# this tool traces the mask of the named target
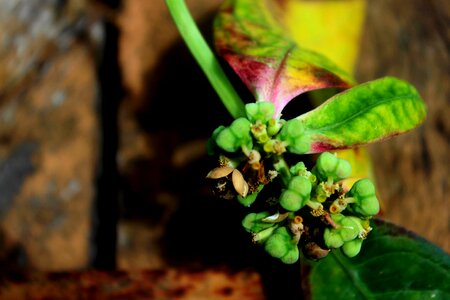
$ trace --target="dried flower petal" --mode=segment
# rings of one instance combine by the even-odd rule
[[[233,185],[237,193],[243,197],[246,197],[248,193],[249,189],[248,183],[245,180],[241,172],[236,169],[234,169],[232,173],[232,179]]]
[[[222,178],[227,176],[233,172],[234,168],[226,166],[222,166],[224,167],[219,167],[215,168],[208,173],[206,177],[207,178],[213,179],[217,179]]]

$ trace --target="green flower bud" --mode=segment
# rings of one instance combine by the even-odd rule
[[[303,154],[307,153],[310,149],[310,144],[309,140],[305,137],[303,136],[301,136],[290,140],[287,148],[290,153],[297,154]]]
[[[345,242],[341,249],[345,255],[349,257],[353,257],[357,255],[360,252],[363,240],[361,239],[356,239],[349,241]]]
[[[372,182],[368,179],[363,179],[359,180],[354,184],[349,192],[352,196],[357,197],[361,197],[361,198],[375,195],[375,188]]]
[[[331,217],[334,222],[338,224],[339,224],[347,217],[342,214],[332,214]]]
[[[290,181],[288,186],[288,190],[289,189],[298,193],[302,196],[303,203],[304,202],[308,200],[309,200],[312,187],[311,183],[307,178],[300,176],[294,176]]]
[[[337,166],[338,160],[338,158],[333,154],[329,152],[324,152],[319,155],[319,156],[316,163],[316,166],[320,174],[322,175],[322,174],[326,176],[331,173],[333,173]]]
[[[292,190],[288,189],[285,189],[280,196],[280,205],[285,209],[289,211],[297,211],[304,206],[306,202],[309,199],[304,199],[304,197],[298,193]]]
[[[265,244],[265,249],[272,257],[280,258],[287,254],[291,247],[292,247],[291,242],[291,236],[288,231],[286,227],[280,227],[275,230],[273,234],[269,237]]]
[[[273,226],[273,224],[271,223],[263,222],[262,220],[270,215],[270,213],[265,211],[266,212],[255,213],[251,213],[247,215],[246,216],[242,221],[242,225],[248,232],[255,233],[259,232],[265,229]]]
[[[216,141],[218,134],[226,127],[222,125],[221,125],[213,131],[211,138],[209,139],[207,143],[206,148],[208,155],[213,155],[215,151],[215,147],[217,147],[217,145]]]
[[[216,138],[216,143],[219,147],[228,152],[235,152],[239,149],[241,145],[239,139],[237,139],[233,133],[230,129],[231,128],[223,128],[218,134]]]
[[[273,103],[272,102],[264,101],[265,102],[250,103],[245,106],[246,113],[248,120],[249,120],[253,123],[259,121],[264,124],[270,120],[273,116],[275,112],[275,107]]]
[[[265,244],[265,249],[270,255],[274,257],[279,258],[283,257],[288,251],[288,241],[286,241],[285,237],[279,234],[273,233],[268,239]]]
[[[302,162],[298,162],[298,163],[290,168],[290,173],[295,176],[301,176],[307,178],[310,182],[312,184],[316,183],[317,179],[316,176],[309,171],[307,169],[304,163]]]
[[[300,121],[296,119],[293,119],[286,122],[283,126],[279,135],[280,139],[288,144],[287,148],[289,152],[296,154],[302,154],[307,153],[310,149],[310,142],[303,134],[304,130]]]
[[[280,133],[280,138],[284,140],[286,140],[290,138],[294,138],[298,137],[302,135],[304,130],[299,120],[295,119],[291,119],[291,120],[286,121]]]
[[[349,204],[349,210],[366,217],[373,216],[379,213],[380,207],[379,202],[375,194],[375,188],[372,182],[368,179],[361,179],[355,183],[347,194],[355,199],[355,203]]]
[[[266,251],[272,256],[276,258],[280,258],[283,263],[290,264],[295,263],[299,258],[299,250],[297,246],[297,242],[295,242],[290,233],[286,227],[281,227],[276,229],[270,237],[266,241],[264,245]]]
[[[325,245],[329,248],[337,248],[341,247],[344,243],[344,242],[340,234],[334,230],[329,228],[326,228],[324,232],[324,239]]]
[[[238,138],[246,138],[251,136],[249,134],[251,129],[251,124],[247,119],[243,118],[239,118],[234,120],[230,126],[230,128],[234,135]]]
[[[368,197],[361,199],[361,203],[359,207],[355,205],[354,208],[355,208],[355,212],[359,213],[364,216],[373,216],[378,214],[380,210],[380,207],[379,202],[376,196],[370,196],[372,197]]]
[[[342,226],[338,229],[334,229],[339,233],[342,238],[343,241],[345,242],[353,240],[358,236],[360,232],[360,228],[353,218],[347,217],[345,217],[345,218],[341,220],[339,224]]]
[[[350,163],[347,161],[339,158],[335,155],[331,153],[327,152],[323,152],[317,159],[315,171],[316,171],[321,179],[325,181],[329,178],[331,178],[336,181],[349,177],[351,173],[352,169]]]
[[[297,246],[297,245],[292,244],[292,245],[288,251],[285,255],[281,257],[281,261],[286,264],[292,264],[298,261],[299,257],[299,250]]]
[[[335,172],[335,180],[339,180],[347,178],[351,175],[352,170],[352,166],[351,165],[348,161],[343,159],[339,159],[337,168]]]
[[[308,172],[306,167],[304,163],[305,162],[298,162],[298,163],[291,167],[290,170],[291,174],[296,175],[304,175]]]
[[[224,128],[218,132],[216,139],[216,144],[224,150],[230,152],[235,152],[240,149],[240,147],[244,146],[250,149],[254,146],[253,145],[251,134],[250,135],[251,126],[250,122],[244,118],[239,118],[234,120],[232,124],[228,128]]]

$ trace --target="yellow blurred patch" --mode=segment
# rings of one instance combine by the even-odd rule
[[[348,73],[353,74],[356,60],[358,55],[361,35],[366,13],[366,0],[347,0],[343,1],[317,0],[318,1],[305,0],[295,1],[291,0],[286,2],[283,19],[285,24],[291,35],[300,46],[323,54]]]

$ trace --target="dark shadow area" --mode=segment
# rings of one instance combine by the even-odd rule
[[[132,171],[147,180],[149,187],[141,196],[141,201],[127,202],[134,196],[125,192],[123,201],[124,217],[133,218],[133,212],[142,218],[146,215],[139,212],[139,202],[148,213],[150,224],[156,224],[151,219],[158,219],[158,214],[163,213],[163,207],[144,199],[153,193],[152,189],[159,189],[177,195],[179,202],[165,229],[162,241],[163,258],[170,266],[200,269],[223,266],[235,271],[250,268],[260,271],[268,299],[281,299],[291,297],[301,300],[300,277],[300,268],[298,264],[285,265],[269,256],[264,250],[251,242],[251,237],[241,225],[241,221],[250,210],[236,201],[220,199],[212,194],[210,185],[205,178],[207,172],[216,166],[218,158],[205,155],[190,162],[181,168],[171,167],[171,158],[176,148],[183,144],[193,140],[207,140],[215,128],[221,125],[229,125],[233,120],[182,40],[178,40],[160,60],[157,70],[147,75],[147,102],[137,111],[136,116],[139,124],[144,131],[157,139],[157,161],[137,161]],[[225,63],[221,62],[231,81],[245,102],[253,102],[254,97]],[[198,24],[211,45],[211,19],[206,19]]]
[[[99,127],[100,134],[99,153],[96,180],[96,187],[97,191],[93,206],[90,259],[90,263],[93,268],[107,270],[112,270],[116,268],[117,225],[119,214],[118,198],[119,192],[119,174],[117,166],[118,136],[118,119],[119,104],[124,95],[121,72],[118,59],[119,46],[118,41],[120,32],[116,25],[106,19],[103,26],[104,34],[104,40],[100,50],[97,68],[97,77],[99,85],[98,103]],[[119,8],[121,0],[104,0],[103,3],[114,9]]]
[[[171,158],[176,147],[193,140],[207,140],[214,129],[220,125],[230,124],[233,120],[182,40],[178,40],[161,59],[156,70],[148,75],[147,103],[136,113],[141,128],[158,139],[158,160],[153,167],[162,171],[157,179],[159,186],[153,187],[176,194],[179,199],[179,203],[165,231],[163,241],[164,257],[170,264],[197,267],[205,267],[224,264],[232,268],[243,268],[251,265],[252,245],[248,243],[249,238],[240,225],[241,220],[247,211],[236,202],[219,199],[211,194],[209,184],[204,177],[217,163],[216,158],[205,155],[180,168],[171,166]],[[240,94],[247,98],[252,97],[243,85],[231,76],[230,70],[226,69]],[[201,29],[206,37],[211,37],[211,18],[200,22]],[[153,172],[148,170],[148,174]]]

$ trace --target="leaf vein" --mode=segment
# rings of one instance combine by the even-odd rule
[[[318,128],[312,128],[310,127],[305,130],[305,134],[315,133],[317,132],[322,133],[342,126],[343,124],[351,122],[351,120],[356,118],[361,115],[366,114],[375,107],[380,106],[390,101],[396,101],[406,99],[404,98],[409,97],[408,99],[415,101],[421,98],[414,94],[409,94],[407,95],[403,95],[392,97],[387,98],[383,100],[368,106],[366,106],[361,110],[354,114],[353,114],[338,122],[331,124]],[[307,117],[308,113],[299,117],[300,121],[303,117]],[[411,119],[411,115],[409,118]]]

